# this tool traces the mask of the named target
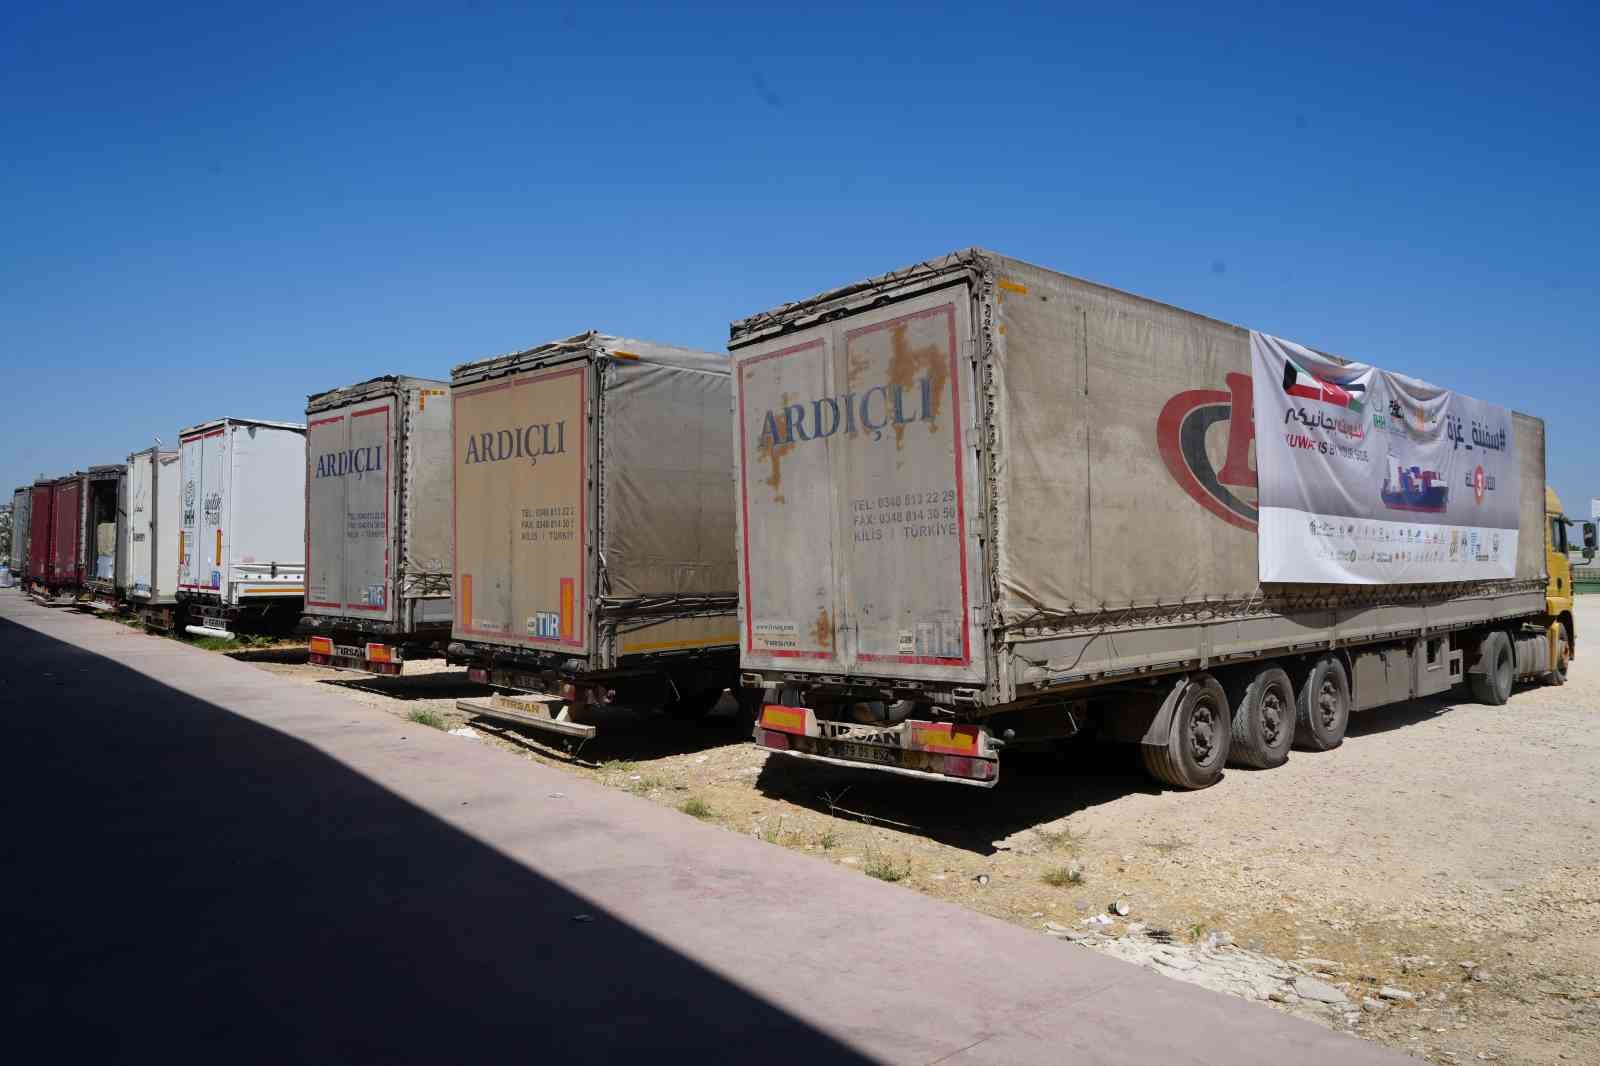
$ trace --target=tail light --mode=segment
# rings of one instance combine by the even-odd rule
[[[385,663],[390,663],[394,661],[392,650],[386,645],[375,643],[367,643],[366,648],[366,657],[370,662]]]
[[[311,654],[332,655],[334,650],[333,642],[329,637],[314,636],[309,639],[308,647]]]
[[[944,759],[944,772],[946,776],[957,777],[976,780],[992,780],[996,775],[997,763],[993,760],[946,755]]]
[[[773,730],[763,728],[758,730],[758,737],[757,741],[760,746],[775,750],[784,751],[789,750],[790,742],[787,734]]]

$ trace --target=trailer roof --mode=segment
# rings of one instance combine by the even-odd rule
[[[131,461],[138,457],[148,455],[153,455],[159,458],[168,456],[177,457],[178,453],[176,450],[168,449],[158,446],[152,446],[129,454],[126,461]]]
[[[307,413],[343,405],[354,400],[376,395],[385,395],[409,385],[449,387],[450,381],[397,374],[379,376],[345,386],[307,395]]]
[[[452,382],[458,384],[491,378],[512,372],[575,358],[603,358],[669,366],[729,376],[731,368],[727,354],[709,352],[656,342],[590,331],[583,334],[516,352],[460,364],[452,369]]]
[[[866,294],[893,295],[894,290],[919,288],[933,279],[963,272],[980,275],[997,261],[1007,259],[1067,278],[1076,283],[1119,295],[1244,332],[1246,327],[1145,296],[974,246],[836,288],[734,321],[730,325],[730,347],[741,346],[799,323],[842,309],[833,305],[850,305]],[[1314,348],[1320,354],[1345,363],[1352,360]]]
[[[197,433],[231,424],[235,425],[258,426],[304,432],[306,426],[302,423],[287,422],[231,417],[224,417],[200,423],[180,430],[180,438],[191,436]]]
[[[85,475],[93,479],[102,479],[110,477],[123,477],[126,472],[126,461],[120,463],[91,465]]]

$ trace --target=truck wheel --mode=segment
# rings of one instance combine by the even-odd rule
[[[716,707],[725,689],[720,686],[708,686],[696,689],[681,689],[679,698],[664,705],[663,710],[671,717],[682,720],[697,720],[705,717]]]
[[[1509,700],[1515,680],[1515,656],[1511,641],[1505,632],[1496,629],[1485,636],[1480,646],[1480,663],[1483,667],[1482,672],[1469,674],[1469,681],[1472,693],[1479,703],[1491,706],[1502,706]]]
[[[747,736],[753,732],[757,720],[765,703],[766,689],[758,687],[736,685],[733,690],[737,705],[736,727]]]
[[[1261,769],[1276,767],[1285,763],[1296,733],[1296,711],[1294,690],[1287,673],[1274,665],[1256,672],[1242,690],[1228,692],[1232,703],[1230,764]]]
[[[1556,659],[1555,669],[1545,676],[1546,683],[1554,686],[1563,685],[1567,681],[1571,656],[1571,646],[1565,625],[1562,624],[1557,638]]]
[[[1141,753],[1147,772],[1164,783],[1178,789],[1197,790],[1210,786],[1219,779],[1227,759],[1232,739],[1228,700],[1222,687],[1211,675],[1201,674],[1189,681],[1180,696],[1172,717],[1168,739],[1165,745],[1140,744]]]
[[[1350,709],[1350,689],[1346,669],[1338,658],[1326,655],[1314,664],[1301,688],[1296,702],[1297,718],[1293,746],[1310,751],[1326,751],[1340,746],[1346,734]]]

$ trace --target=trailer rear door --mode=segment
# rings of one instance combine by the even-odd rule
[[[307,456],[307,613],[323,615],[351,615],[389,621],[396,615],[391,593],[393,525],[393,448],[396,411],[394,397],[384,397],[313,415],[308,425]]]
[[[228,477],[227,443],[229,426],[211,428],[180,441],[183,488],[182,503],[180,589],[187,591],[220,591],[224,577],[223,525]]]
[[[970,294],[963,283],[755,345],[736,353],[735,420],[738,434],[743,622],[742,661],[745,667],[982,684],[988,672],[977,611],[981,546],[970,520],[978,504],[976,455],[971,446]]]
[[[518,646],[585,657],[591,649],[589,544],[591,513],[589,461],[592,448],[586,421],[595,380],[590,362],[584,361],[542,368],[452,389],[454,449],[454,582],[456,639]]]
[[[82,493],[84,481],[81,477],[56,484],[54,497],[53,526],[51,542],[51,582],[64,585],[78,585],[81,580],[80,534],[82,521]]]
[[[127,543],[128,558],[127,583],[129,596],[147,598],[154,596],[156,507],[155,486],[158,457],[155,453],[147,452],[133,455],[128,462],[125,481],[127,493],[126,519],[128,528]]]

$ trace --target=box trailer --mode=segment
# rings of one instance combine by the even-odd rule
[[[154,447],[129,455],[125,471],[126,519],[126,597],[130,607],[145,626],[171,632],[177,626],[178,556],[181,510],[180,453]]]
[[[659,704],[682,718],[703,715],[737,679],[736,585],[727,415],[729,382],[726,356],[593,332],[522,352],[458,366],[452,374],[455,604],[450,657],[468,662],[470,677],[498,688],[556,695],[561,704],[507,695],[461,701],[461,709],[577,737],[596,732],[584,712],[595,703]]]
[[[32,595],[43,598],[48,595],[47,577],[51,566],[54,525],[54,479],[41,478],[30,487],[28,555],[27,570],[24,589]]]
[[[39,576],[32,586],[40,600],[55,607],[75,603],[82,587],[82,513],[85,475],[80,472],[53,479],[48,483],[43,509],[46,531],[36,554],[40,563]],[[34,505],[36,512],[41,500],[36,486]],[[35,538],[39,540],[37,519],[35,519]]]
[[[306,468],[306,596],[301,626],[309,635],[310,660],[317,664],[380,674],[401,674],[406,658],[443,655],[451,633],[452,485],[450,388],[449,383],[394,374],[308,397]]]
[[[733,323],[743,681],[769,692],[753,735],[760,745],[792,756],[984,786],[995,784],[1003,747],[1059,741],[1092,726],[1102,735],[1139,744],[1150,772],[1173,787],[1205,787],[1228,763],[1276,766],[1292,744],[1326,750],[1341,742],[1349,713],[1470,682],[1480,698],[1503,703],[1517,678],[1561,678],[1574,645],[1569,589],[1551,577],[1550,536],[1565,519],[1546,508],[1543,422],[1404,377],[983,250],[966,250]]]
[[[12,499],[12,528],[8,564],[9,568],[19,584],[25,583],[28,566],[28,547],[31,530],[30,525],[32,490],[31,486],[15,488]]]
[[[82,516],[80,523],[80,569],[83,587],[82,601],[98,609],[122,610],[125,593],[127,562],[127,532],[125,490],[126,463],[90,466],[83,479]]]
[[[184,627],[190,634],[229,637],[235,625],[262,627],[292,626],[300,613],[304,593],[305,429],[300,424],[225,417],[184,429],[179,440],[181,494],[180,504],[177,599],[192,622]]]

